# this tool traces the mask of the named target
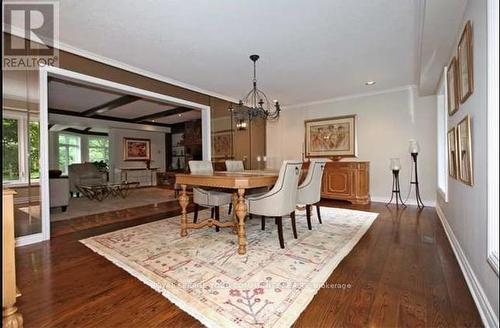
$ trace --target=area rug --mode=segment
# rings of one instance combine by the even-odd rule
[[[179,217],[166,219],[81,240],[89,248],[108,259],[163,295],[175,304],[208,327],[288,327],[292,325],[341,261],[353,248],[369,228],[379,214],[366,212],[323,207],[322,212],[323,225],[318,223],[317,218],[313,217],[313,230],[308,231],[305,215],[297,212],[298,239],[293,238],[289,219],[284,219],[285,249],[279,249],[276,225],[272,219],[267,219],[266,231],[261,230],[260,219],[247,220],[247,255],[237,255],[237,239],[229,227],[218,232],[211,228],[191,230],[186,238],[179,237]],[[200,217],[209,215],[206,211],[202,211]]]
[[[166,189],[153,187],[147,188],[139,188],[130,190],[127,198],[109,196],[101,201],[91,200],[83,196],[71,198],[68,205],[67,209],[64,213],[59,209],[51,210],[50,218],[52,222],[66,220],[91,215],[122,210],[125,209],[175,200],[175,191]],[[32,216],[39,216],[40,210],[39,205],[35,206],[31,206],[31,212]],[[28,214],[30,210],[29,206],[18,209]]]

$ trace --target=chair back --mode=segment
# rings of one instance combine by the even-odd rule
[[[298,188],[297,199],[297,204],[314,204],[320,201],[321,197],[321,188],[322,178],[324,170],[327,160],[317,159],[319,160],[311,160],[307,174],[304,180]]]
[[[300,176],[302,162],[297,160],[287,160],[282,162],[282,165],[280,169],[278,178],[274,187],[265,196],[274,194],[273,203],[277,211],[281,213],[280,215],[286,215],[294,211],[296,206],[297,188]]]
[[[192,160],[188,162],[188,163],[190,171],[192,174],[213,174],[214,170],[213,171],[213,166],[211,161],[198,161]]]
[[[226,171],[235,172],[241,172],[245,170],[244,167],[243,161],[239,160],[227,160],[225,161]]]

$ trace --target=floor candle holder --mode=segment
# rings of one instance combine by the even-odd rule
[[[401,167],[399,158],[392,158],[391,161],[390,168],[392,172],[393,177],[392,186],[392,191],[390,201],[385,205],[388,206],[392,203],[393,199],[395,199],[396,207],[399,207],[399,201],[403,207],[407,207],[406,206],[402,199],[401,194],[399,178],[399,174],[400,170]]]

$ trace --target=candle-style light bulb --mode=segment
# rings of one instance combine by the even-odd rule
[[[409,142],[409,152],[412,154],[418,154],[420,150],[419,144],[417,140],[413,139],[410,139]]]
[[[393,171],[399,171],[401,169],[401,165],[400,160],[399,158],[391,158],[390,161],[390,169]]]

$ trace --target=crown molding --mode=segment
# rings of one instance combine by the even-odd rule
[[[60,41],[55,44],[58,44],[58,49],[70,53],[98,62],[134,73],[162,82],[186,89],[220,99],[235,103],[238,103],[237,99],[212,91],[208,90],[180,81],[133,66],[120,61],[116,60],[85,50],[75,47]],[[23,29],[3,23],[2,27],[2,31],[21,38],[25,38],[25,34]],[[40,38],[45,42],[55,42],[49,38],[48,38]],[[35,40],[30,40],[31,42],[38,42]]]
[[[342,101],[365,97],[385,94],[404,91],[408,91],[412,89],[416,88],[416,85],[406,85],[403,86],[377,91],[362,93],[353,94],[344,96],[337,97],[316,101],[295,104],[287,106],[283,106],[283,109],[292,109],[329,103]]]

